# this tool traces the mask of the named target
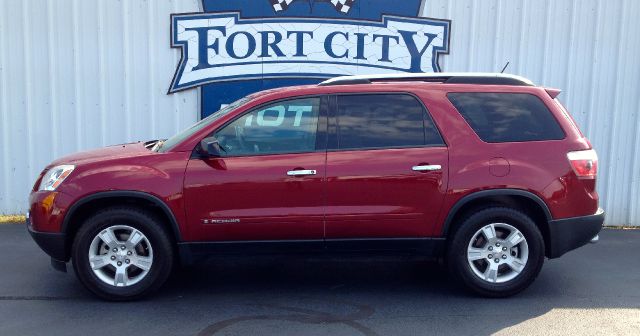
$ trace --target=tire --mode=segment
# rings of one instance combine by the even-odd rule
[[[85,221],[76,234],[71,252],[73,268],[80,282],[90,291],[102,299],[112,301],[122,301],[135,300],[150,294],[163,285],[171,273],[174,263],[174,248],[161,220],[154,215],[132,207],[114,207],[100,211]]]
[[[453,233],[451,242],[447,252],[447,261],[450,272],[456,280],[473,293],[486,297],[506,297],[514,295],[526,289],[537,277],[543,265],[545,248],[542,234],[531,218],[519,211],[510,208],[496,207],[491,207],[475,213],[466,218]],[[493,234],[495,238],[488,238]],[[505,239],[510,237],[510,242]]]

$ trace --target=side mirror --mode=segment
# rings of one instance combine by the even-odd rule
[[[223,152],[226,152],[219,143],[215,137],[208,137],[201,140],[200,144],[201,150],[200,148],[201,154],[210,157],[221,157]]]

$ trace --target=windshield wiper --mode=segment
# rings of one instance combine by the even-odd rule
[[[157,140],[157,141],[154,145],[151,150],[154,151],[159,151],[162,147],[167,139],[162,139],[164,140]]]

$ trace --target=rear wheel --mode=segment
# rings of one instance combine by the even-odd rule
[[[488,208],[469,216],[454,233],[448,252],[448,262],[451,273],[467,288],[480,295],[491,297],[503,297],[513,295],[523,290],[531,284],[540,272],[544,259],[544,241],[538,228],[530,218],[521,212],[508,208]]]
[[[72,258],[73,266],[78,278],[86,288],[103,299],[112,300],[133,300],[148,294],[160,287],[167,279],[173,266],[174,257],[172,244],[159,219],[152,215],[134,208],[111,208],[98,213],[86,221],[76,235],[72,250]]]

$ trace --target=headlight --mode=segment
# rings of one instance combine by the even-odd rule
[[[56,189],[71,173],[75,167],[74,165],[62,165],[53,167],[46,173],[42,179],[38,191],[43,190],[52,191]]]

